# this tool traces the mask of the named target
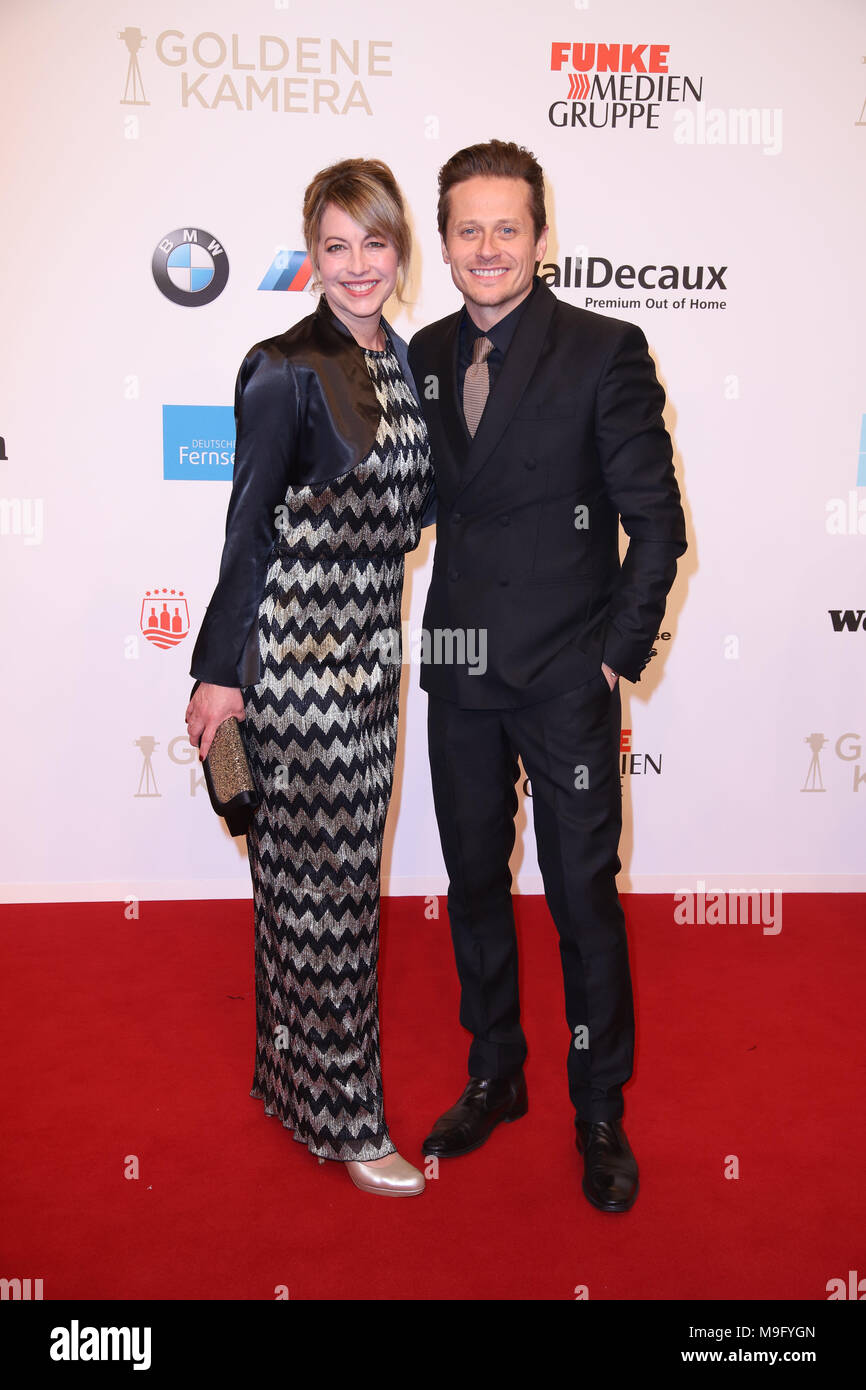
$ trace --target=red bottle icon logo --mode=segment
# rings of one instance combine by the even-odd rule
[[[147,590],[142,602],[140,624],[142,633],[149,642],[162,649],[177,646],[189,633],[189,616],[187,603],[182,591],[168,588]]]

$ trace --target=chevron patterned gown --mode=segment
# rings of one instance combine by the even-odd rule
[[[380,1062],[377,976],[381,850],[394,768],[400,673],[401,601],[405,553],[418,545],[423,504],[432,479],[425,423],[389,344],[383,352],[364,351],[382,414],[372,452],[351,471],[323,485],[289,488],[281,534],[272,552],[258,618],[263,680],[244,689],[246,742],[262,797],[246,839],[253,885],[255,922],[256,1050],[252,1092],[314,1155],[337,1160],[370,1160],[395,1152],[384,1118]]]

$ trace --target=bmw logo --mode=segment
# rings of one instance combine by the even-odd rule
[[[152,272],[158,288],[172,303],[193,307],[208,304],[218,297],[227,283],[229,272],[229,263],[224,247],[208,232],[200,228],[183,228],[171,232],[162,238],[154,251],[152,259]]]

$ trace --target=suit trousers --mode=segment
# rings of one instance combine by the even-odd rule
[[[548,905],[558,932],[569,1034],[567,1069],[569,1094],[578,1119],[589,1122],[622,1118],[622,1088],[633,1072],[634,1012],[624,916],[615,887],[622,819],[619,762],[621,707],[618,681],[612,692],[602,671],[589,681],[557,698],[515,709],[469,709],[430,694],[428,708],[428,745],[436,814],[449,882],[448,912],[461,990],[460,1023],[474,1035],[469,1052],[470,1077],[505,1077],[522,1067],[528,1050],[520,1019],[517,948],[509,861],[514,844],[519,756],[530,781],[538,860]]]

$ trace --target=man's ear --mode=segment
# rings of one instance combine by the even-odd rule
[[[536,246],[535,258],[537,262],[541,262],[546,252],[549,227],[544,225],[537,241]]]
[[[440,240],[443,260],[446,265],[450,264],[450,258],[448,254],[445,240],[440,232]]]

